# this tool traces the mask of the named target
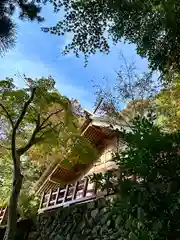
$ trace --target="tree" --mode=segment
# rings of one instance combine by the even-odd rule
[[[125,151],[116,155],[115,159],[121,170],[122,177],[121,190],[122,201],[120,201],[121,209],[125,207],[121,215],[123,224],[128,228],[125,232],[126,237],[134,236],[138,239],[177,239],[179,236],[179,198],[180,188],[179,181],[180,177],[178,169],[179,169],[179,155],[178,155],[180,136],[180,132],[175,132],[171,134],[162,132],[151,120],[145,118],[141,120],[135,118],[133,122],[134,127],[132,132],[127,133],[127,132],[122,135],[127,147]],[[126,178],[132,174],[136,174],[137,182],[130,181]],[[118,210],[116,205],[114,210]]]
[[[19,18],[22,20],[26,19],[31,21],[36,20],[39,22],[43,21],[43,18],[40,16],[41,8],[39,4],[35,3],[35,1],[17,0],[14,1],[10,0],[1,0],[0,3],[0,54],[3,55],[9,48],[14,47],[16,39],[16,25],[13,20],[13,15],[15,11],[15,10],[19,10]]]
[[[43,78],[35,80],[29,78],[25,78],[28,87],[19,89],[14,85],[13,80],[9,78],[0,81],[0,119],[1,125],[0,133],[1,149],[3,149],[11,151],[11,156],[13,164],[13,177],[12,188],[8,208],[8,220],[6,233],[4,237],[5,240],[12,240],[14,237],[16,227],[17,213],[17,205],[18,199],[22,185],[23,177],[21,170],[23,158],[23,156],[29,152],[33,146],[38,147],[46,154],[48,148],[52,153],[56,148],[56,151],[63,142],[65,146],[71,146],[67,152],[72,154],[72,151],[77,152],[73,149],[79,149],[78,145],[84,140],[79,136],[72,108],[71,103],[67,98],[63,96],[54,88],[55,82],[50,76],[48,79]],[[93,153],[93,149],[88,141],[85,145],[85,140],[84,143],[85,147],[82,151],[86,157]],[[69,133],[63,138],[62,133],[67,132]],[[76,161],[84,159],[79,157]]]
[[[85,1],[77,0],[52,0],[55,11],[60,11],[63,5],[64,14],[63,18],[53,27],[42,29],[53,34],[63,35],[67,33],[72,33],[72,42],[65,47],[64,54],[73,51],[78,57],[80,53],[84,53],[86,57],[91,54],[93,54],[97,51],[108,53],[110,49],[108,39],[110,36],[114,43],[117,43],[123,41],[136,44],[138,54],[143,57],[147,57],[152,70],[159,70],[164,73],[172,70],[176,71],[180,69],[179,60],[180,34],[179,30],[180,20],[180,2],[177,0],[166,1],[162,0],[143,1],[145,0],[126,1],[118,0],[111,1],[107,0],[102,1],[98,0]]]
[[[43,168],[36,162],[28,159],[27,155],[21,162],[21,168],[22,174],[24,179],[21,191],[18,207],[18,211],[20,214],[20,216],[27,216],[31,215],[37,211],[38,205],[38,200],[39,199],[34,196],[34,185],[41,175],[43,171]],[[4,155],[0,157],[0,180],[1,178],[0,185],[1,190],[0,195],[0,206],[3,207],[7,207],[8,203],[9,196],[11,191],[12,173],[12,162],[11,157],[9,151],[7,151],[2,154]],[[28,204],[26,204],[26,201],[28,201]],[[33,205],[33,207],[31,203],[35,204]]]
[[[146,240],[165,239],[169,240],[174,239],[179,239],[180,235],[179,221],[180,217],[179,211],[180,205],[180,171],[179,173],[180,165],[179,145],[180,139],[180,132],[166,133],[154,124],[153,115],[149,115],[148,117],[133,119],[131,131],[123,131],[119,132],[119,140],[124,143],[124,148],[122,151],[122,147],[114,154],[113,159],[118,167],[118,173],[116,176],[116,196],[113,202],[111,200],[110,208],[112,215],[110,218],[112,222],[111,224],[115,224],[119,229],[117,237],[127,240],[141,239]],[[107,178],[99,180],[101,188],[104,181],[106,185],[111,187],[111,184],[107,185]],[[114,176],[112,176],[113,180],[109,179],[110,183],[114,182]],[[132,179],[132,175],[136,175],[136,178]],[[115,215],[116,217],[113,222],[112,217]]]
[[[126,58],[122,54],[120,55],[122,62],[119,72],[117,70],[117,77],[113,87],[111,82],[111,87],[106,87],[98,85],[94,86],[96,91],[97,101],[99,101],[99,99],[103,99],[102,103],[100,107],[99,111],[110,116],[111,118],[114,117],[128,122],[132,119],[137,115],[142,116],[149,110],[153,108],[153,102],[155,97],[158,92],[158,89],[161,88],[161,84],[159,80],[154,78],[152,72],[145,72],[140,74],[137,70],[134,62],[127,62]]]
[[[173,77],[171,83],[165,85],[158,79],[154,78],[151,72],[139,74],[137,72],[133,62],[128,64],[125,58],[121,55],[124,64],[120,66],[121,70],[117,72],[117,78],[113,88],[111,83],[111,89],[97,85],[95,86],[96,90],[97,100],[101,98],[103,99],[103,103],[100,108],[103,113],[111,116],[116,116],[118,119],[125,120],[128,122],[136,116],[143,116],[150,110],[157,114],[156,124],[163,127],[164,130],[169,131],[175,131],[180,129],[180,97],[179,78],[179,74]],[[121,109],[124,104],[125,108]]]
[[[180,79],[179,75],[177,75],[169,86],[164,87],[156,97],[157,110],[158,118],[158,124],[159,124],[164,127],[167,131],[173,131],[180,130]]]

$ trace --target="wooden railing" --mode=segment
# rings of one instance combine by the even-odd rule
[[[84,179],[79,181],[74,184],[68,185],[67,184],[65,188],[59,188],[55,190],[51,190],[50,192],[46,193],[43,194],[38,212],[41,213],[45,211],[59,207],[65,207],[73,204],[92,200],[96,198],[97,198],[97,192],[94,184],[89,182],[90,181],[86,178]]]
[[[0,208],[0,224],[1,224],[5,223],[3,222],[6,221],[7,213],[7,207],[5,208]]]

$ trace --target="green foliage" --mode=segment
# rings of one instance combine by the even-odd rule
[[[2,54],[8,49],[14,46],[15,42],[15,36],[16,34],[15,25],[11,19],[5,13],[7,12],[6,5],[8,1],[7,0],[4,0],[0,1],[0,54]]]
[[[97,173],[89,176],[90,181],[93,183],[95,183],[96,188],[101,190],[102,192],[106,192],[108,196],[108,194],[113,194],[117,192],[118,190],[117,178],[116,174],[111,171],[107,171],[109,172],[101,173]]]
[[[33,80],[29,78],[24,78],[27,83],[26,88],[17,88],[12,79],[8,78],[0,81],[0,157],[0,165],[1,191],[0,198],[2,204],[7,203],[7,198],[11,190],[12,184],[12,173],[16,173],[17,169],[23,176],[23,185],[19,204],[21,212],[26,215],[30,213],[33,209],[35,210],[37,205],[37,201],[33,199],[33,185],[38,179],[45,167],[55,161],[62,162],[64,158],[68,158],[72,165],[78,163],[88,163],[96,153],[92,145],[81,136],[78,124],[78,119],[76,111],[73,107],[70,100],[58,92],[54,87],[55,81],[50,77]],[[13,182],[17,179],[13,177]],[[29,201],[29,207],[26,206]],[[16,157],[19,155],[20,159]],[[15,151],[15,156],[13,155]]]
[[[35,144],[42,143],[49,146],[56,146],[60,145],[61,138],[59,138],[60,133],[68,126],[73,132],[73,127],[72,125],[73,119],[73,115],[71,110],[70,101],[65,97],[59,94],[54,87],[55,81],[51,78],[46,79],[42,78],[36,81],[27,78],[26,80],[29,85],[27,88],[22,89],[18,89],[13,83],[13,79],[7,79],[0,82],[0,90],[1,106],[0,110],[1,116],[1,123],[2,131],[1,140],[5,143],[7,147],[10,146],[11,136],[13,128],[20,117],[24,109],[26,103],[28,103],[28,108],[25,109],[25,113],[16,132],[16,146],[20,154],[22,154]],[[76,129],[75,125],[74,129]]]
[[[37,214],[40,202],[40,201],[39,197],[34,195],[33,193],[29,193],[28,190],[24,190],[23,192],[22,190],[19,200],[18,209],[19,213],[22,218],[25,217],[31,217],[36,215]]]
[[[161,90],[159,94],[156,96],[156,100],[158,116],[158,124],[162,125],[165,129],[169,131],[173,131],[180,130],[180,78],[178,74],[173,81],[171,85]]]
[[[97,155],[97,152],[93,145],[89,141],[79,134],[78,133],[76,134],[70,134],[67,140],[65,137],[65,141],[66,145],[65,144],[64,148],[66,152],[68,148],[70,151],[66,153],[64,153],[64,157],[65,155],[72,167],[73,164],[83,163],[84,164],[89,163],[93,160],[91,159],[96,159]]]
[[[179,213],[180,207],[180,156],[179,154],[180,132],[178,131],[171,133],[164,132],[154,124],[154,116],[148,116],[148,118],[135,118],[132,123],[133,123],[131,131],[119,133],[119,137],[124,140],[125,146],[124,151],[118,152],[114,155],[114,160],[119,167],[119,193],[115,199],[112,208],[112,217],[115,213],[116,217],[115,224],[119,226],[120,235],[122,239],[143,239],[141,240],[150,239],[178,239],[180,236],[179,221],[180,217]],[[130,178],[128,178],[135,174],[137,180],[135,181]]]
[[[31,161],[26,157],[24,157],[24,159],[21,164],[22,172],[24,179],[20,197],[19,210],[21,214],[21,216],[27,216],[31,215],[35,213],[37,209],[39,201],[38,200],[33,194],[33,187],[37,180],[38,180],[42,173],[43,168],[35,163],[35,162]],[[1,178],[0,185],[1,190],[0,195],[0,206],[7,206],[12,184],[12,162],[10,154],[6,153],[3,157],[1,155],[0,162],[0,180]]]
[[[0,180],[1,178],[0,185],[1,190],[0,195],[0,206],[6,206],[7,204],[8,198],[10,193],[12,178],[12,165],[10,157],[6,153],[3,158],[1,156],[0,159]]]
[[[55,11],[59,11],[63,6],[64,14],[63,19],[58,22],[56,26],[48,28],[44,28],[44,31],[59,35],[63,35],[70,32],[72,33],[72,42],[66,46],[64,52],[65,54],[72,50],[78,57],[81,52],[85,54],[86,58],[89,54],[93,54],[97,51],[108,53],[110,49],[108,42],[108,37],[110,36],[114,43],[124,41],[136,44],[138,54],[143,57],[148,57],[151,69],[165,72],[169,71],[170,68],[174,70],[180,69],[179,60],[179,51],[180,41],[179,37],[180,11],[180,2],[177,0],[166,1],[160,0],[154,0],[150,1],[146,0],[125,1],[119,0],[112,1],[106,0],[102,1],[98,0],[83,1],[79,0],[54,0],[53,3]]]

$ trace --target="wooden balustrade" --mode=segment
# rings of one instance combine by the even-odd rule
[[[6,221],[7,217],[7,207],[5,208],[0,208],[0,224],[2,224]]]
[[[59,188],[43,194],[42,197],[39,209],[39,213],[52,209],[59,207],[64,207],[68,206],[72,204],[88,201],[97,198],[96,191],[94,184],[89,182],[90,181],[86,178],[84,179],[79,181],[74,184],[66,185],[66,187],[64,188]]]

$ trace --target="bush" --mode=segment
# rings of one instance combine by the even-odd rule
[[[124,140],[126,146],[124,152],[117,152],[113,157],[119,167],[119,190],[112,207],[112,216],[116,215],[115,224],[119,226],[120,235],[123,240],[130,239],[146,240],[165,239],[180,239],[180,157],[179,153],[180,143],[180,131],[172,133],[166,133],[154,124],[154,120],[151,115],[151,118],[134,118],[131,131],[127,132],[119,132],[119,137]],[[136,175],[136,182],[128,178],[128,176]]]

